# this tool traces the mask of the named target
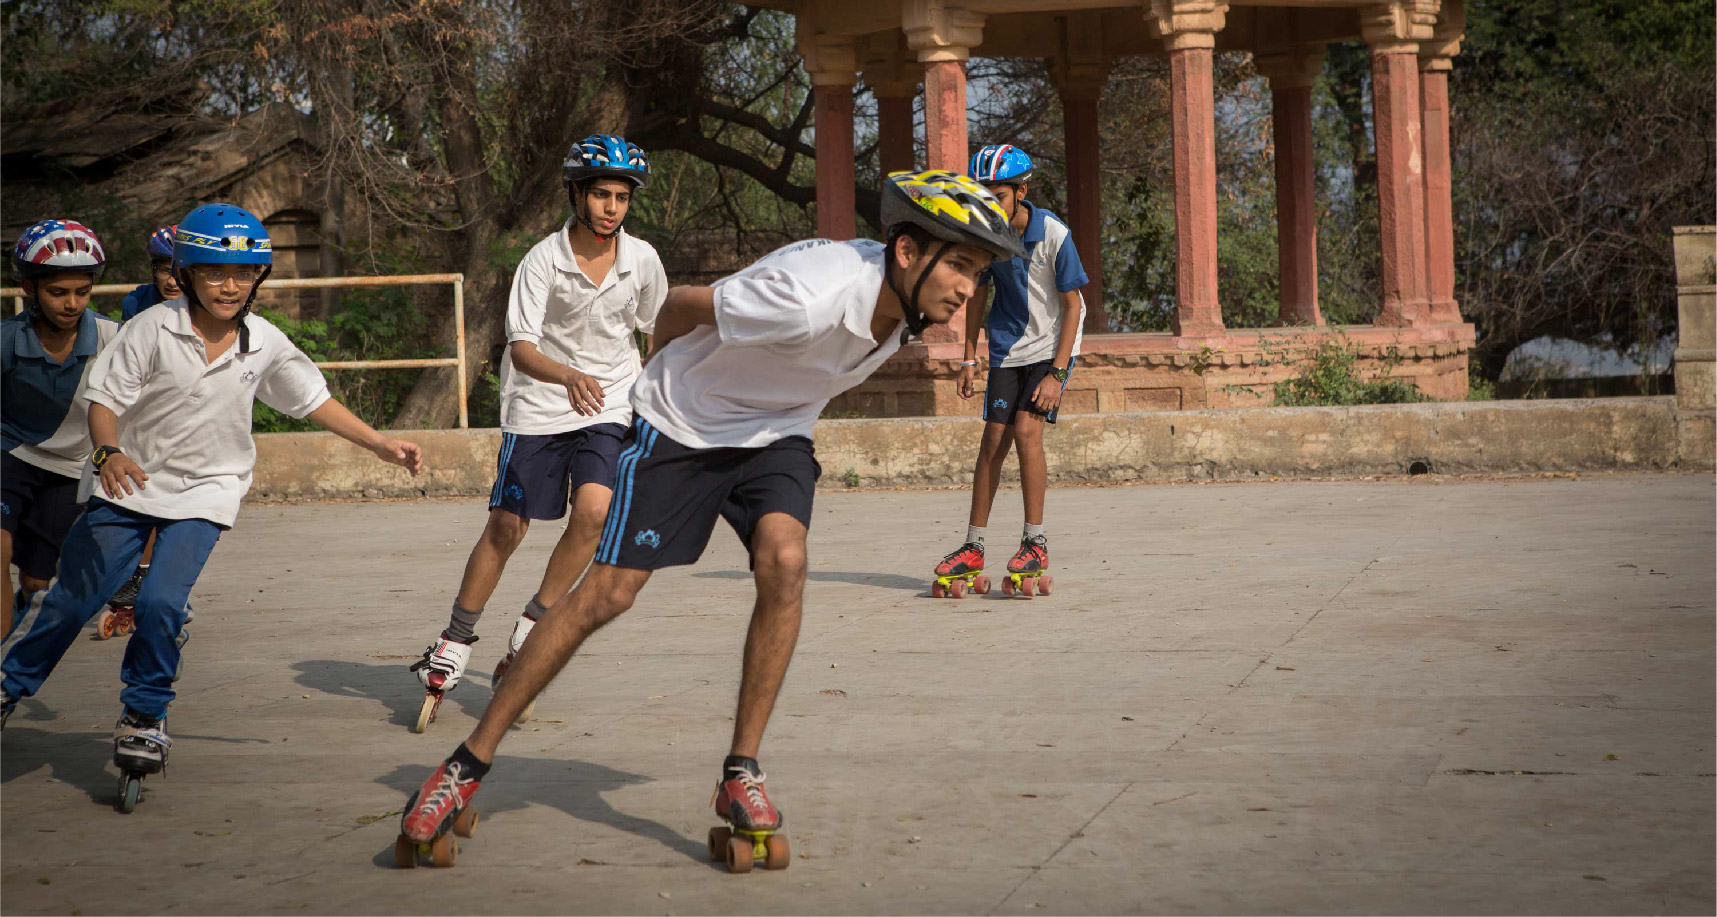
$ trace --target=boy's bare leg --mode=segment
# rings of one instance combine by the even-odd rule
[[[1047,465],[1043,444],[1044,418],[1022,410],[1017,413],[1013,429],[1019,458],[1021,482],[1024,504],[1024,522],[1030,525],[1041,525],[1043,521],[1047,478]]]
[[[1014,437],[1012,430],[1008,425],[992,422],[986,422],[975,471],[969,525],[981,528],[986,526],[1001,479],[1006,458]]]
[[[599,565],[593,566],[578,587],[555,603],[542,615],[494,694],[479,723],[464,745],[481,761],[490,762],[509,727],[566,664],[585,639],[632,606],[638,592],[650,576],[650,571]]]
[[[612,489],[600,484],[588,483],[582,485],[574,492],[569,522],[553,550],[535,600],[542,606],[549,607],[569,592],[590,564],[600,540],[612,495]]]
[[[510,512],[498,508],[491,510],[483,532],[468,558],[457,598],[460,607],[473,611],[479,611],[483,609],[497,586],[507,561],[522,541],[529,527],[529,520]]]
[[[795,648],[801,622],[803,589],[807,573],[806,528],[800,521],[785,513],[768,513],[760,519],[752,536],[757,595],[745,645],[741,685],[730,754],[756,759],[762,737]]]

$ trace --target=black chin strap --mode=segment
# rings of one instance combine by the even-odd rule
[[[236,315],[234,320],[238,322],[238,330],[239,334],[238,349],[241,354],[250,352],[250,339],[248,325],[244,320],[250,312],[258,291],[263,282],[272,271],[272,264],[264,267],[261,275],[252,286],[251,292],[244,305]],[[215,315],[200,300],[196,293],[197,285],[192,281],[188,268],[180,279],[181,288],[189,303],[208,312],[211,316]]]
[[[885,271],[885,278],[890,288],[900,302],[907,327],[901,334],[900,342],[903,346],[913,337],[921,335],[928,323],[918,305],[919,294],[931,271],[953,245],[944,241],[927,263],[913,287],[910,299],[902,295],[894,279],[892,270]],[[893,248],[891,244],[890,250],[891,260]]]

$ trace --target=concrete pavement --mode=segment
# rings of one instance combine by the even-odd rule
[[[930,601],[924,572],[964,534],[964,491],[875,491],[819,494],[804,633],[762,756],[796,856],[787,872],[729,876],[705,861],[709,792],[726,745],[751,588],[737,541],[720,530],[702,564],[658,574],[632,612],[592,640],[512,736],[477,799],[485,818],[454,870],[393,870],[390,851],[405,796],[463,736],[489,696],[488,675],[554,541],[551,525],[531,532],[482,623],[470,680],[450,696],[428,736],[407,731],[423,694],[405,668],[439,628],[485,510],[480,500],[246,506],[192,596],[198,612],[172,717],[172,765],[130,817],[113,812],[110,754],[122,643],[80,640],[38,697],[24,702],[3,733],[0,886],[5,913],[1711,913],[1714,906],[1714,506],[1711,474],[1621,474],[1565,479],[1379,481],[1055,488],[1048,503],[1057,589],[1050,599]],[[998,567],[1020,522],[1017,491],[1003,491],[990,532]]]

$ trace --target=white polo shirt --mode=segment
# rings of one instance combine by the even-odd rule
[[[843,242],[815,239],[786,246],[714,284],[715,327],[703,326],[668,344],[646,367],[632,395],[635,412],[678,443],[692,448],[760,447],[790,435],[810,437],[817,419],[830,398],[861,383],[899,348],[900,321],[880,342],[871,337],[870,326],[884,273],[884,247],[869,239]]]
[[[250,486],[256,454],[251,431],[255,399],[294,418],[303,418],[332,397],[320,371],[280,330],[254,314],[246,316],[250,350],[240,353],[237,343],[210,365],[203,340],[192,326],[186,300],[181,296],[146,310],[125,324],[92,368],[86,397],[119,415],[119,448],[150,477],[144,488],[115,500],[98,491],[96,495],[131,511],[167,519],[205,519],[230,528]],[[86,472],[86,486],[94,483],[92,465]]]
[[[601,423],[631,424],[630,391],[642,367],[633,331],[651,332],[669,286],[658,253],[645,241],[620,231],[615,262],[599,285],[579,269],[568,239],[573,222],[570,218],[561,230],[539,242],[527,254],[515,272],[506,320],[507,341],[530,341],[550,360],[573,367],[598,381],[604,392],[604,409],[597,416],[581,416],[571,407],[565,386],[540,381],[513,367],[510,346],[504,353],[500,375],[502,430],[510,434],[551,435]]]

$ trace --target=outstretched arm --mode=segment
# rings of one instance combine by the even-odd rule
[[[333,433],[370,451],[384,461],[404,467],[414,476],[421,472],[423,465],[422,450],[417,444],[392,438],[377,431],[351,412],[337,400],[330,398],[308,414],[307,418]]]

